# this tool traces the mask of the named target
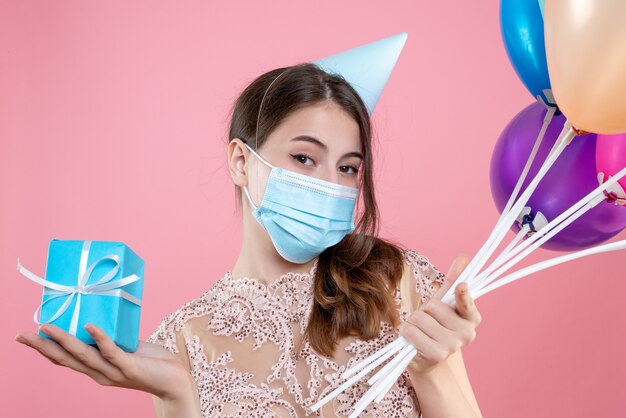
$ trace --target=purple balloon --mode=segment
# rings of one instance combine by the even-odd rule
[[[573,139],[544,177],[526,205],[531,208],[531,216],[536,216],[538,210],[550,221],[565,211],[599,185],[597,175],[595,155],[596,145],[596,134],[587,134]],[[537,102],[525,108],[511,120],[502,133],[493,151],[490,174],[492,194],[498,210],[502,212],[522,172],[541,128],[546,112],[544,105]],[[588,248],[604,242],[617,234],[626,227],[626,211],[624,207],[605,202],[601,202],[561,231],[544,244],[542,248],[560,251],[568,251]],[[520,195],[535,176],[557,139],[566,119],[563,115],[555,115],[548,128],[520,192]],[[517,232],[522,228],[516,221],[512,229]]]

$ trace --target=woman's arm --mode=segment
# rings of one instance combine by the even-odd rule
[[[198,401],[195,384],[191,386],[188,391],[189,395],[187,399],[173,399],[169,400],[160,398],[156,396],[153,396],[153,403],[156,415],[157,418],[196,418],[201,417],[200,405]]]
[[[199,418],[203,415],[200,409],[200,397],[198,393],[198,388],[195,383],[190,372],[191,366],[187,350],[183,341],[193,339],[188,327],[185,326],[179,331],[175,333],[176,345],[177,350],[174,354],[186,368],[188,380],[187,383],[181,387],[180,395],[173,399],[164,397],[153,396],[152,400],[157,418]],[[168,324],[166,321],[163,325],[166,329]],[[156,337],[154,341],[160,341]]]
[[[480,410],[470,384],[462,357],[461,348],[474,340],[476,335],[475,328],[481,323],[481,316],[468,290],[467,283],[460,283],[455,290],[455,309],[440,300],[443,294],[452,286],[467,264],[466,257],[458,257],[433,296],[423,306],[419,306],[400,326],[400,333],[419,351],[409,365],[408,370],[411,381],[418,398],[423,418],[454,417],[482,417]],[[433,281],[433,274],[429,274],[427,281]]]
[[[67,367],[88,376],[103,386],[113,386],[138,390],[150,393],[162,400],[161,410],[165,417],[201,418],[201,415],[194,382],[188,370],[178,357],[160,346],[141,341],[135,354],[124,352],[99,328],[90,324],[86,328],[97,344],[98,349],[88,345],[58,327],[48,324],[40,327],[41,332],[55,340],[47,339],[33,333],[21,333],[16,336],[16,341],[34,349],[57,365]]]
[[[432,369],[429,373],[420,375],[409,368],[408,372],[414,389],[418,396],[419,404],[423,417],[427,418],[450,417],[475,417],[482,418],[482,414],[475,398],[464,364],[460,349],[450,356],[436,368]]]

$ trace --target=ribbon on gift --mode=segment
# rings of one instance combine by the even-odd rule
[[[72,335],[76,335],[82,295],[95,295],[119,297],[141,307],[142,300],[119,288],[142,279],[134,273],[115,281],[111,281],[118,273],[120,266],[120,257],[115,254],[109,254],[98,259],[87,267],[87,263],[91,241],[84,241],[80,258],[77,285],[73,286],[58,284],[42,278],[29,271],[21,265],[18,257],[17,270],[29,279],[45,287],[44,295],[55,295],[47,299],[39,305],[34,314],[34,320],[36,324],[51,323],[66,312],[76,296],[76,300],[68,332]],[[68,297],[50,319],[42,323],[40,319],[40,313],[44,305],[53,300],[62,297]],[[95,267],[100,263],[107,260],[112,260],[116,265],[94,284],[87,284]]]

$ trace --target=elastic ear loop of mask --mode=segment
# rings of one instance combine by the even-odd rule
[[[247,144],[244,143],[248,150],[252,153],[262,162],[267,165],[271,168],[275,167],[264,159]],[[246,186],[244,186],[243,190],[247,197],[254,210],[258,209],[257,208],[252,199]],[[257,189],[258,191],[258,186]]]
[[[258,112],[255,130],[255,150],[258,149],[258,127],[260,119],[263,104],[266,96],[268,92],[272,86],[281,76],[289,71],[289,69],[285,70],[275,78],[272,81],[265,91],[262,97]],[[253,202],[248,191],[244,187],[244,191],[255,210],[257,209],[256,205]],[[271,167],[274,166],[270,164],[262,158],[261,158],[259,154],[253,150],[251,150],[260,160],[264,162]],[[257,169],[256,175],[255,186],[258,195],[258,164]]]
[[[249,202],[252,206],[254,210],[258,209],[251,198],[251,197],[248,191],[246,186],[244,186],[243,190],[247,197]]]

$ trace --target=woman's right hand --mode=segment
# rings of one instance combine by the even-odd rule
[[[97,326],[89,324],[85,327],[96,343],[98,348],[88,345],[54,325],[46,324],[40,327],[40,331],[54,339],[53,341],[33,333],[21,333],[14,337],[16,341],[33,348],[56,365],[67,367],[87,375],[101,385],[134,389],[150,393],[160,398],[165,402],[187,410],[195,410],[194,403],[198,403],[194,383],[190,374],[181,360],[162,346],[140,341],[136,353],[127,353],[120,348]]]

